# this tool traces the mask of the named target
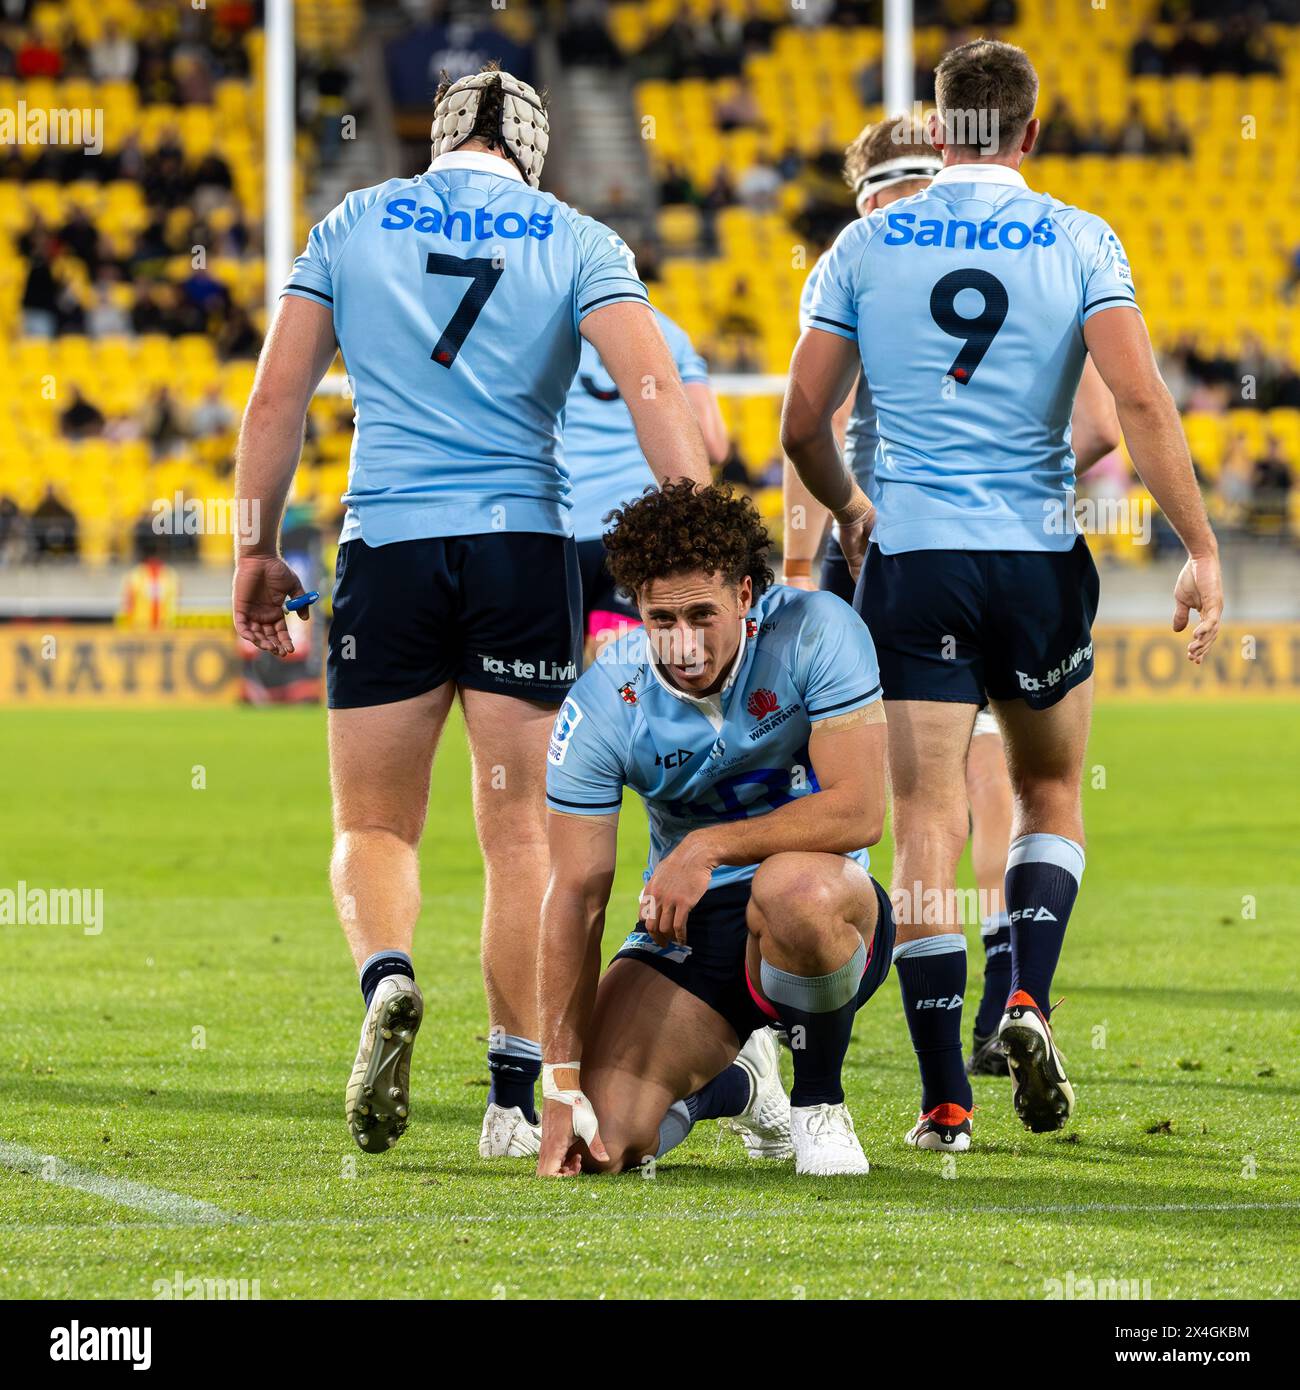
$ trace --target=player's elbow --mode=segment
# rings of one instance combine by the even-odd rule
[[[1116,412],[1116,433],[1122,418],[1127,417],[1152,418],[1167,414],[1176,414],[1176,408],[1171,393],[1158,373],[1152,372],[1126,381],[1114,393]]]
[[[872,847],[879,843],[883,835],[884,825],[884,807],[883,800],[878,804],[872,804],[863,808],[859,818],[859,827],[862,837],[860,841],[860,847]]]
[[[250,394],[244,417],[245,425],[252,423],[263,426],[272,422],[301,420],[305,418],[309,395],[298,385],[273,374],[268,374],[263,378],[259,377]]]
[[[782,415],[780,436],[783,451],[797,466],[802,456],[826,431],[828,423],[802,404],[791,402]]]
[[[1118,416],[1113,408],[1102,413],[1099,418],[1090,419],[1084,432],[1084,448],[1090,460],[1094,462],[1106,456],[1118,448],[1121,442],[1122,434]]]

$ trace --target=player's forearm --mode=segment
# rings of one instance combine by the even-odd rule
[[[783,554],[785,578],[809,576],[829,520],[828,510],[813,497],[788,458],[783,467],[783,499],[784,529]]]
[[[237,502],[242,506],[247,501],[256,524],[250,535],[237,534],[237,555],[273,555],[277,553],[279,529],[284,507],[301,452],[304,434],[305,413],[287,408],[283,403],[264,399],[254,392],[243,418],[237,449],[235,489]]]
[[[877,843],[883,831],[884,795],[874,796],[870,788],[856,785],[825,788],[764,814],[694,831],[687,839],[700,837],[699,850],[715,865],[741,866],[758,863],[776,854],[790,852],[848,853]]]
[[[592,899],[580,885],[558,884],[553,879],[543,900],[538,960],[539,1036],[545,1060],[551,1063],[579,1060],[594,1004],[600,965],[600,951],[606,902]]]
[[[836,440],[831,420],[827,420],[807,432],[783,422],[782,445],[797,474],[812,497],[842,524],[851,525],[873,513],[873,509],[845,464]]]
[[[694,412],[676,375],[664,375],[643,381],[641,390],[630,397],[626,395],[641,449],[652,472],[660,485],[675,479],[687,479],[706,487],[712,480],[703,437]]]
[[[1195,557],[1217,554],[1217,544],[1197,482],[1182,427],[1172,397],[1162,384],[1155,391],[1116,401],[1120,423],[1137,473],[1189,553]]]

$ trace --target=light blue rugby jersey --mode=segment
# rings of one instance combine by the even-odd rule
[[[845,462],[864,492],[874,500],[873,485],[874,460],[878,439],[875,410],[865,373],[859,373],[852,409],[846,426],[843,451]],[[800,327],[809,327],[813,300],[823,269],[830,253],[829,249],[820,256],[807,276],[800,300]]]
[[[573,535],[580,541],[599,538],[605,528],[603,517],[612,510],[640,496],[644,488],[655,481],[641,450],[630,412],[591,343],[583,339],[578,370],[568,394],[562,433],[562,456],[570,480]],[[684,330],[656,308],[655,313],[683,382],[707,383],[709,379],[706,361],[696,352]]]
[[[556,719],[548,750],[547,797],[552,811],[606,816],[620,808],[624,786],[633,788],[645,801],[650,827],[650,852],[646,878],[687,833],[698,827],[767,812],[819,789],[809,761],[808,740],[813,722],[857,709],[882,698],[876,651],[866,626],[851,608],[832,594],[773,586],[752,607],[735,664],[723,690],[708,700],[677,691],[656,668],[644,628],[636,628],[614,642],[573,686]],[[721,866],[713,872],[711,887],[749,879],[757,866]],[[870,860],[865,847],[852,856],[866,868]]]
[[[1075,480],[1069,420],[1086,352],[1081,326],[1093,313],[1136,303],[1129,264],[1119,240],[1102,219],[1027,188],[1022,176],[1006,166],[945,166],[925,191],[891,204],[846,228],[832,248],[814,294],[809,324],[857,341],[879,421],[875,484],[879,518],[872,536],[885,554],[921,549],[1068,550],[1077,538],[1072,528],[1060,524]]]
[[[610,229],[525,183],[512,164],[493,155],[455,152],[437,157],[426,173],[350,193],[312,232],[283,292],[328,304],[354,395],[355,423],[342,541],[361,537],[371,544],[507,530],[571,535],[565,472],[558,453],[561,414],[579,359],[579,322],[592,309],[624,299],[649,303],[628,248]]]

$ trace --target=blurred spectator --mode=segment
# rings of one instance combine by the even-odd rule
[[[564,16],[557,38],[561,60],[564,64],[610,67],[621,67],[622,55],[609,33],[607,22],[608,5],[605,0],[571,0],[564,8]]]
[[[61,430],[65,438],[77,440],[100,435],[104,425],[104,416],[96,406],[85,398],[80,388],[73,386],[71,403],[60,413]]]
[[[669,162],[660,181],[658,190],[660,202],[666,206],[697,203],[698,199],[696,191],[687,172],[679,165]]]
[[[1118,135],[1116,153],[1133,155],[1144,155],[1150,152],[1153,144],[1152,133],[1147,125],[1139,103],[1135,98],[1130,103]]]
[[[261,347],[260,337],[248,314],[242,307],[233,306],[218,334],[216,346],[218,355],[223,362],[237,359],[249,360],[256,359]]]
[[[27,253],[27,274],[21,299],[23,336],[52,339],[57,333],[59,322],[60,285],[50,260],[53,248],[47,238]]]
[[[91,45],[89,56],[90,71],[97,82],[127,82],[132,80],[135,73],[137,57],[136,45],[129,35],[123,33],[117,23],[111,19],[107,19],[98,39]]]
[[[156,457],[163,457],[175,451],[177,447],[184,442],[185,436],[178,410],[168,387],[160,386],[152,394],[142,414],[142,433],[151,445]]]
[[[748,52],[764,50],[769,47],[777,28],[776,23],[767,17],[760,11],[757,0],[747,0],[744,18],[741,27],[741,35],[744,46]]]
[[[63,64],[62,55],[55,43],[34,32],[28,32],[18,47],[16,58],[16,74],[20,79],[29,80],[42,78],[57,79],[62,75]]]
[[[1286,535],[1292,481],[1290,467],[1282,454],[1279,440],[1274,435],[1268,435],[1265,452],[1255,463],[1252,478],[1253,495],[1251,509],[1251,523],[1257,530]]]
[[[1151,26],[1147,24],[1142,27],[1130,53],[1130,73],[1134,76],[1159,76],[1164,74],[1164,53],[1156,41]]]
[[[1230,527],[1245,525],[1249,517],[1253,493],[1253,468],[1244,435],[1237,431],[1231,438],[1221,463],[1215,489],[1223,523]]]
[[[60,500],[52,483],[47,485],[45,491],[29,519],[29,532],[34,558],[64,558],[75,559],[78,549],[78,525],[75,514]]]
[[[736,196],[743,205],[755,211],[770,211],[775,207],[782,184],[781,177],[774,166],[761,159],[742,173],[736,185]]]
[[[18,506],[10,497],[0,494],[0,565],[17,563],[22,559],[25,546],[26,534],[25,520]]]
[[[191,414],[190,425],[193,436],[200,439],[224,436],[232,431],[236,423],[235,414],[225,402],[220,383],[212,383],[207,389],[202,399]],[[344,418],[341,423],[345,432],[351,431],[351,413],[345,410],[341,413]]]
[[[89,336],[99,339],[127,335],[131,329],[130,317],[117,298],[117,278],[111,267],[103,266],[100,270],[92,291],[92,300],[86,315],[86,326]]]
[[[747,79],[742,77],[732,92],[716,104],[714,114],[716,124],[719,130],[726,133],[741,129],[762,129],[761,111],[755,94]]]

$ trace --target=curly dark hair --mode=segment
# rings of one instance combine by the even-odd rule
[[[617,585],[636,596],[647,582],[678,573],[697,570],[721,574],[727,583],[739,585],[748,574],[757,598],[775,579],[765,560],[773,542],[751,498],[719,483],[704,488],[682,479],[658,489],[647,489],[641,497],[607,515],[613,524],[603,537],[610,570]]]

